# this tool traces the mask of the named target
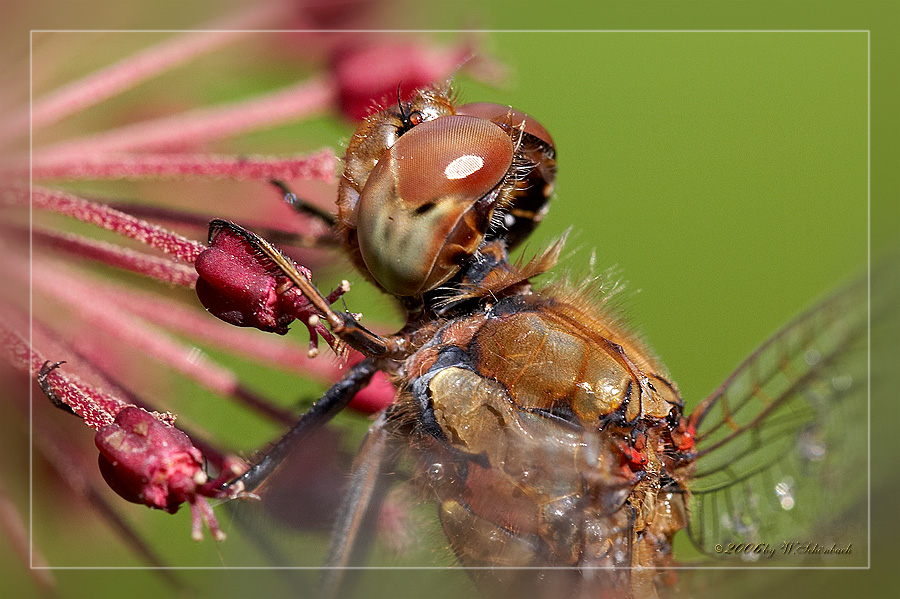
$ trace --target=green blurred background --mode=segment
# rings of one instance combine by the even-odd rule
[[[628,287],[624,304],[629,320],[660,356],[691,406],[717,385],[744,356],[799,311],[866,268],[868,242],[877,256],[893,247],[898,221],[896,76],[897,14],[893,3],[777,2],[642,2],[643,15],[622,2],[569,10],[556,5],[445,3],[424,17],[428,27],[658,29],[872,29],[867,32],[693,32],[609,31],[587,32],[493,32],[480,35],[483,50],[511,67],[511,78],[499,87],[487,87],[461,75],[457,85],[463,100],[505,102],[534,115],[552,132],[559,152],[558,192],[548,216],[524,251],[534,253],[571,226],[573,231],[559,273],[581,279],[593,254],[598,275],[613,265]],[[871,560],[876,567],[893,558],[892,549],[878,544],[898,531],[894,519],[882,525],[896,492],[896,406],[876,394],[873,426],[876,536]],[[756,572],[739,584],[748,593],[762,589],[771,596],[814,594],[830,597],[861,589],[872,591],[885,579],[876,571],[833,571],[783,575]],[[211,9],[200,4],[178,15],[139,12],[23,16],[15,35],[27,38],[27,28],[186,27],[205,21]],[[172,591],[144,572],[57,571],[61,596],[115,595],[168,596]],[[339,120],[238,139],[233,147],[272,153],[310,150],[345,139],[350,130]],[[259,573],[184,573],[210,595],[239,597],[264,588]],[[289,67],[272,65],[260,72],[229,71],[223,94],[293,79]],[[409,596],[402,584],[443,583],[443,573],[382,573],[371,579],[389,595]],[[0,562],[15,596],[35,593],[8,546],[0,542]],[[872,50],[872,230],[868,236],[868,61]],[[350,295],[370,317],[373,301],[387,318],[386,306],[361,287]],[[186,513],[166,533],[186,537]],[[99,531],[82,537],[84,544],[112,542]],[[240,50],[209,58],[211,65],[228,63]],[[896,357],[876,346],[876,362]],[[157,513],[133,513],[140,520],[165,517]],[[461,34],[440,33],[441,40],[459,39]]]

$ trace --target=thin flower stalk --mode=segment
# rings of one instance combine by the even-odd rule
[[[321,223],[311,223],[310,218],[297,214],[296,223],[287,223],[277,220],[275,225],[255,220],[241,221],[246,226],[271,242],[282,246],[286,253],[291,254],[292,249],[309,248],[323,249],[339,246],[339,241],[332,230],[321,226]],[[107,204],[111,208],[122,211],[142,219],[150,219],[155,222],[193,228],[204,234],[208,233],[209,223],[220,215],[191,212],[160,206],[112,201]],[[283,228],[294,224],[299,228],[296,230]],[[310,230],[317,224],[319,230]]]
[[[255,4],[252,8],[241,13],[213,21],[193,32],[179,34],[59,89],[36,101],[32,109],[31,126],[35,129],[51,125],[82,110],[97,104],[190,60],[239,40],[255,29],[288,17],[291,9],[289,2],[269,0]],[[25,118],[12,119],[13,127],[6,134],[12,136],[26,134],[28,121],[26,114]]]
[[[134,123],[123,127],[46,147],[34,153],[37,159],[76,160],[80,157],[102,154],[143,151],[181,150],[235,135],[313,116],[325,112],[332,104],[336,91],[333,81],[325,77],[317,77],[296,85],[231,104],[195,110],[167,117]]]
[[[149,277],[163,283],[193,288],[198,276],[194,269],[189,266],[106,242],[91,239],[71,233],[59,233],[35,228],[32,232],[32,239],[35,245],[55,250],[71,257],[80,257]]]
[[[38,157],[32,165],[32,177],[42,180],[99,180],[176,178],[180,179],[199,178],[210,180],[223,179],[242,181],[295,180],[299,179],[333,181],[337,160],[332,150],[328,149],[310,155],[284,158],[258,157],[254,156],[238,157],[207,154],[101,154],[68,158],[64,160],[42,159]],[[27,170],[12,171],[13,176],[27,177]]]
[[[31,194],[32,205],[36,208],[66,215],[133,239],[160,250],[185,263],[193,263],[206,248],[203,244],[165,230],[165,229],[106,206],[85,200],[68,193],[56,191],[45,188],[35,187]],[[28,190],[15,185],[4,194],[15,203],[28,202]]]

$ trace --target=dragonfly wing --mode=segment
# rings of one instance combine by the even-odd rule
[[[813,557],[816,564],[848,566],[866,564],[867,518],[864,502],[868,481],[868,290],[867,279],[861,279],[839,291],[780,330],[737,368],[720,387],[697,407],[691,418],[697,429],[697,454],[688,535],[700,553],[728,558],[728,565],[756,563],[787,566],[811,564],[796,558]],[[849,548],[851,553],[835,565],[835,551]],[[774,563],[770,558],[779,556],[789,561]]]

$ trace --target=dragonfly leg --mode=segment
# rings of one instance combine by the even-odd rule
[[[337,221],[336,216],[299,197],[289,189],[289,187],[282,181],[274,179],[269,181],[274,186],[282,193],[283,198],[295,211],[315,218],[330,228],[334,226]]]
[[[395,436],[390,429],[387,412],[383,412],[370,428],[354,461],[347,491],[342,501],[332,535],[328,558],[320,580],[319,599],[330,599],[345,596],[359,571],[347,568],[362,564],[375,535],[375,523],[392,479],[384,474],[393,471],[397,456]]]
[[[272,474],[288,455],[292,447],[297,441],[328,422],[349,403],[356,393],[368,384],[374,374],[378,369],[374,359],[365,359],[351,367],[346,375],[326,391],[324,395],[311,406],[288,432],[257,459],[253,465],[243,474],[223,484],[222,489],[235,493],[252,492],[257,488]]]

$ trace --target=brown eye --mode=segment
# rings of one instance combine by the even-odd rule
[[[356,221],[361,254],[370,273],[387,291],[401,296],[417,295],[440,285],[455,274],[463,261],[477,250],[488,227],[500,184],[512,165],[514,148],[508,134],[491,121],[467,116],[447,116],[420,124],[402,136],[384,155],[372,171],[360,196]]]
[[[555,146],[551,135],[543,125],[527,114],[507,106],[493,103],[482,102],[463,105],[456,110],[458,115],[467,115],[489,120],[499,125],[512,127],[536,138],[551,148]]]
[[[524,113],[507,106],[490,103],[474,103],[458,107],[457,114],[469,115],[494,122],[517,141],[517,153],[531,166],[526,175],[520,178],[511,194],[511,202],[507,209],[506,240],[509,247],[513,247],[530,234],[546,213],[548,203],[553,193],[556,175],[556,153],[553,140],[548,131],[536,120]]]
[[[500,182],[511,164],[513,149],[510,139],[499,127],[485,120],[466,117],[450,116],[426,123],[410,131],[393,146],[389,153],[395,168],[399,196],[408,204],[417,205],[440,197],[453,196],[464,197],[468,200],[482,197]]]

